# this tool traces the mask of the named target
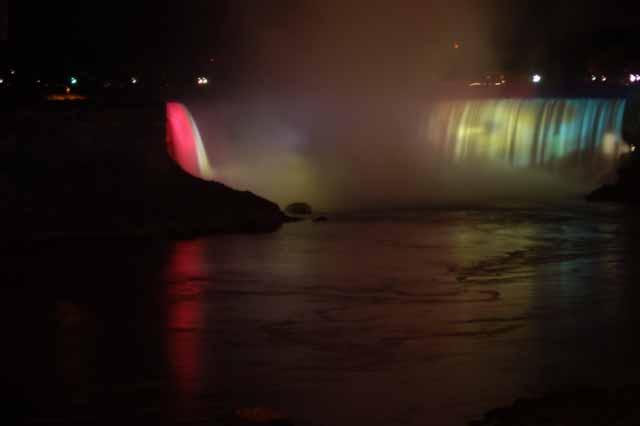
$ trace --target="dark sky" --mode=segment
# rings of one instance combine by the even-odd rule
[[[8,0],[0,0],[0,42],[5,42],[8,37]]]
[[[273,49],[276,55],[298,55],[298,50],[344,49],[344,56],[326,55],[323,60],[336,61],[362,51],[377,55],[406,50],[406,56],[417,55],[417,46],[460,39],[471,48],[466,52],[472,62],[495,68],[557,62],[560,56],[568,63],[587,60],[593,50],[608,50],[611,46],[622,45],[628,50],[637,43],[626,38],[638,34],[637,18],[640,14],[640,7],[630,2],[575,1],[461,0],[434,1],[422,0],[213,0],[100,2],[70,0],[63,2],[13,2],[10,17],[9,43],[19,60],[40,67],[63,66],[111,69],[134,67],[176,70],[201,66],[210,56],[232,68],[245,67],[259,59],[268,62]],[[473,54],[489,58],[485,63]],[[368,55],[363,53],[360,57],[365,63]]]
[[[66,62],[79,64],[111,66],[116,63],[129,64],[152,64],[175,63],[200,53],[206,54],[209,47],[217,48],[223,41],[218,31],[224,12],[224,4],[210,1],[194,2],[186,7],[179,0],[172,3],[166,2],[131,1],[127,3],[111,2],[72,1],[61,2],[38,2],[36,8],[32,2],[20,2],[11,14],[20,21],[18,26],[12,26],[10,34],[11,42],[22,59],[37,63]]]

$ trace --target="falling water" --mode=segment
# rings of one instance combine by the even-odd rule
[[[538,200],[580,195],[613,177],[618,159],[628,149],[621,138],[626,101],[621,99],[510,99],[456,100],[421,102],[402,110],[390,102],[329,103],[271,99],[258,102],[250,100],[213,108],[200,104],[191,106],[205,140],[203,145],[194,119],[183,104],[168,104],[168,129],[173,141],[174,157],[183,168],[196,176],[211,179],[215,169],[215,178],[235,188],[253,191],[282,205],[297,201],[306,201],[326,209],[500,199]]]
[[[207,180],[212,180],[214,176],[199,130],[190,112],[183,104],[175,102],[168,102],[166,106],[166,129],[167,149],[172,158],[186,171],[194,176]]]
[[[596,99],[494,99],[486,100],[439,102],[430,113],[428,119],[428,139],[439,147],[440,153],[452,162],[478,161],[487,160],[509,165],[515,168],[542,167],[549,169],[559,169],[565,166],[578,167],[584,171],[598,173],[597,167],[606,167],[625,151],[626,146],[622,143],[622,127],[626,100]]]

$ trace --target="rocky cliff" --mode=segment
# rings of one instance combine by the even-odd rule
[[[640,92],[636,90],[628,96],[623,125],[623,138],[631,147],[632,151],[622,157],[617,172],[617,178],[615,182],[603,185],[586,196],[587,201],[622,203],[631,204],[640,203],[640,192],[637,191],[640,186],[640,153]]]
[[[21,239],[44,238],[55,236],[166,236],[184,237],[217,232],[258,232],[275,230],[282,224],[283,216],[278,206],[249,192],[236,191],[220,183],[203,181],[186,174],[168,155],[165,139],[165,104],[160,102],[151,104],[108,105],[96,103],[53,103],[49,102],[1,112],[0,151],[4,166],[0,170],[0,211],[5,219],[1,225],[8,237]]]

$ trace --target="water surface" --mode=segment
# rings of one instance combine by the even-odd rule
[[[6,364],[5,395],[19,414],[32,423],[105,423],[137,417],[163,424],[224,422],[237,408],[263,406],[288,414],[296,425],[462,425],[498,405],[510,404],[517,397],[534,396],[553,388],[586,384],[600,386],[640,383],[636,326],[640,323],[638,277],[638,231],[633,212],[618,207],[571,204],[551,207],[525,206],[398,211],[332,217],[329,222],[289,224],[274,234],[217,236],[190,241],[72,241],[44,243],[27,249],[4,253],[6,291],[3,303],[10,331],[5,348]]]

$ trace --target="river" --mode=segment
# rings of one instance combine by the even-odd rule
[[[2,398],[22,419],[33,424],[128,422],[133,419],[166,424],[223,424],[240,408],[266,407],[287,415],[294,425],[464,425],[493,407],[511,404],[515,398],[539,395],[551,389],[582,385],[611,386],[640,382],[640,349],[636,334],[640,313],[638,224],[633,211],[620,207],[571,203],[550,205],[504,205],[491,207],[385,211],[336,215],[327,222],[292,222],[273,234],[215,236],[189,241],[52,241],[5,252],[3,308],[9,330],[3,350],[6,369]]]

